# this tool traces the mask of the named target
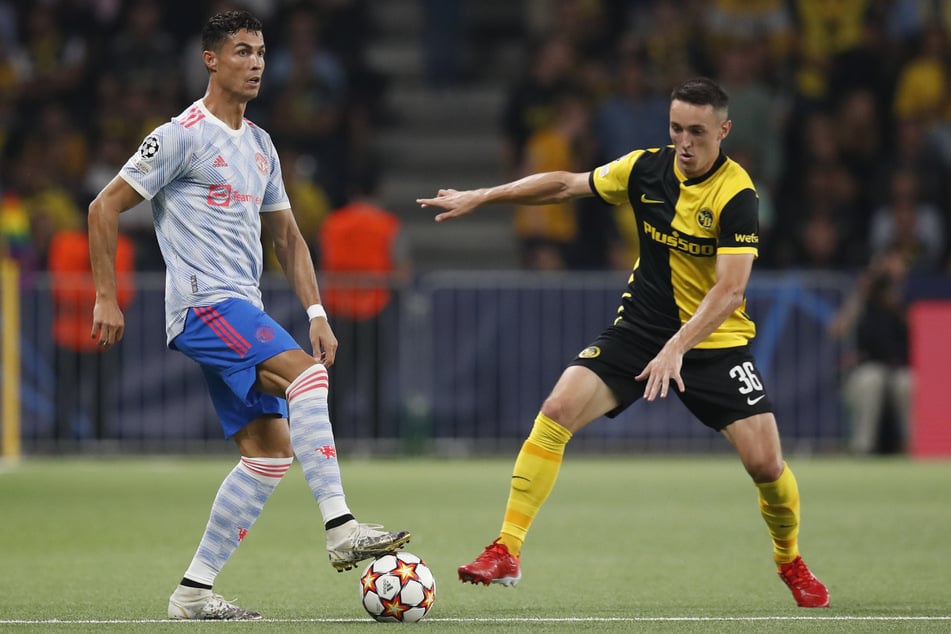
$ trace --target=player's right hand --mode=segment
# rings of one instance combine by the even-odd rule
[[[424,208],[429,207],[437,207],[446,211],[435,215],[435,221],[439,222],[471,213],[479,204],[477,192],[473,191],[460,191],[452,189],[439,189],[435,198],[419,198],[415,201]]]
[[[93,324],[91,332],[91,338],[97,341],[101,349],[109,349],[121,340],[124,334],[124,316],[116,301],[102,300],[97,299],[93,311]]]

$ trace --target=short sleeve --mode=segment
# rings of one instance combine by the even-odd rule
[[[190,163],[193,153],[191,142],[192,137],[185,128],[173,121],[162,125],[146,136],[136,153],[130,157],[120,171],[120,176],[144,198],[149,201],[166,185],[178,177]]]
[[[758,198],[754,189],[743,189],[733,196],[720,213],[720,233],[718,245],[718,253],[751,253],[758,255],[759,238],[758,217]]]
[[[593,192],[605,202],[612,205],[618,205],[628,202],[628,192],[631,173],[636,162],[643,154],[645,150],[637,150],[599,167],[592,171],[590,179]]]

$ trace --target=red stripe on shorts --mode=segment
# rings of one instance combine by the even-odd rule
[[[212,307],[197,307],[193,310],[202,320],[225,344],[243,358],[251,348],[250,344],[231,327],[220,313]]]

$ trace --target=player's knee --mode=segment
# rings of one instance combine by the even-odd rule
[[[774,482],[781,477],[784,469],[784,464],[782,456],[770,453],[745,461],[744,465],[747,471],[753,480],[758,483],[765,483]]]
[[[569,429],[575,418],[577,413],[571,403],[565,398],[558,396],[549,396],[544,402],[541,408],[541,413],[553,421]]]

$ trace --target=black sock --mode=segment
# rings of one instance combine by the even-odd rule
[[[355,519],[353,515],[349,513],[330,520],[325,523],[325,530],[329,530],[335,528]]]
[[[183,586],[195,588],[206,589],[212,589],[212,586],[194,581],[187,578],[188,577],[183,577],[182,581],[179,583]]]

